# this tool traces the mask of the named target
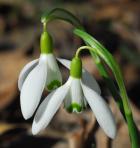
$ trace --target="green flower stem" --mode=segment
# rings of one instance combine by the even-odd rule
[[[47,23],[45,21],[43,24],[43,32],[46,32],[47,28]]]
[[[63,20],[73,25],[74,27],[84,30],[83,25],[82,27],[81,23],[78,18],[73,15],[73,14],[66,10],[61,8],[56,8],[52,10],[48,12],[49,11],[44,12],[44,13],[41,18],[41,22],[43,23],[47,23],[46,24],[51,21],[53,20],[60,19],[58,20]]]

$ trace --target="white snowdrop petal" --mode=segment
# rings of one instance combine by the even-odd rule
[[[25,80],[28,75],[32,70],[38,63],[39,60],[37,59],[35,60],[34,60],[25,65],[21,72],[20,73],[18,81],[18,87],[20,91]]]
[[[99,86],[97,82],[93,76],[86,70],[83,70],[82,81],[83,83],[98,93],[101,94],[101,91]]]
[[[105,101],[104,100],[100,95],[82,83],[81,82],[83,90],[83,91],[87,101],[95,115],[98,122],[103,129],[106,134],[111,138],[115,138],[116,132],[116,126],[114,118],[112,112]]]
[[[71,83],[71,101],[73,108],[73,112],[81,112],[83,107],[85,106],[84,97],[81,85],[80,79],[75,78],[71,78],[73,79]]]
[[[70,69],[70,67],[71,61],[66,59],[58,58],[57,59],[58,61],[67,68]]]
[[[35,135],[36,134],[45,128],[46,128],[46,127],[50,122],[52,118],[60,106],[66,95],[69,89],[69,86],[68,85],[64,85],[60,87],[49,94],[46,98],[41,104],[38,109],[33,122],[32,129],[32,133]]]
[[[20,98],[21,110],[24,117],[26,119],[30,118],[33,114],[37,107],[41,98],[42,93],[45,86],[45,85],[47,74],[46,64],[43,58],[43,61],[40,60],[38,65],[29,73],[23,84],[21,91]]]
[[[101,94],[101,91],[99,86],[97,82],[94,78],[87,70],[83,68],[82,71],[82,80],[85,85],[86,85],[100,94]],[[58,58],[57,59],[58,61],[67,68],[70,69],[70,65],[71,61],[69,60]]]
[[[80,105],[82,105],[83,99],[84,98],[81,85],[80,79],[72,78],[73,79],[71,83],[71,101],[76,103]]]
[[[46,82],[46,86],[52,85],[53,89],[56,88],[62,84],[62,78],[60,70],[57,63],[56,59],[53,54],[48,54],[47,57],[47,74],[48,78]],[[49,87],[48,88],[49,90]]]

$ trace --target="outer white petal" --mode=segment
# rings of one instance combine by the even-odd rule
[[[47,57],[47,78],[46,85],[48,85],[54,80],[56,80],[60,82],[61,84],[62,82],[62,78],[60,70],[57,63],[56,59],[53,54],[48,54]]]
[[[25,65],[21,72],[20,73],[18,81],[18,87],[20,91],[25,80],[28,75],[32,70],[38,63],[39,60],[37,59],[35,60],[34,60]]]
[[[82,81],[83,83],[98,93],[101,94],[101,91],[99,86],[97,82],[93,76],[86,70],[85,69],[83,70]]]
[[[58,61],[67,68],[70,69],[71,61],[66,59],[58,58],[57,59]]]
[[[85,85],[86,83],[86,85],[100,94],[101,94],[101,91],[99,86],[97,82],[94,78],[87,70],[83,68],[82,72],[83,72],[82,76],[82,80]],[[69,69],[70,69],[70,65],[71,61],[69,60],[58,58],[56,59],[63,65]]]
[[[98,122],[103,129],[106,134],[111,138],[115,138],[116,134],[116,126],[114,118],[112,113],[110,109],[106,103],[100,95],[93,90],[88,87],[82,83],[81,82],[83,90],[83,91],[88,103],[89,103],[89,104],[95,115]]]
[[[32,129],[32,133],[35,135],[36,134],[45,128],[46,128],[46,127],[50,122],[52,118],[60,106],[66,95],[68,91],[70,86],[65,84],[65,85],[62,86],[50,93],[46,98],[41,104],[38,109],[33,122]]]
[[[41,98],[42,93],[45,86],[47,72],[46,65],[46,59],[45,54],[43,57],[42,55],[39,61],[39,64],[29,73],[23,84],[21,91],[20,99],[21,109],[23,115],[25,119],[27,119],[31,117],[36,109],[38,105]]]

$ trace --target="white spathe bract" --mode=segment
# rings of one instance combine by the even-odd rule
[[[23,115],[25,119],[27,119],[31,117],[35,111],[38,105],[42,95],[42,93],[45,87],[50,90],[51,90],[61,85],[62,81],[62,77],[55,58],[53,54],[41,54],[39,59],[33,61],[27,64],[23,69],[20,74],[18,82],[18,86],[20,91],[21,91],[20,98],[21,110]]]
[[[90,106],[96,117],[98,122],[103,129],[106,134],[111,138],[114,138],[116,134],[116,125],[114,120],[113,115],[110,109],[98,92],[96,92],[97,88],[95,89],[89,88],[91,87],[87,85],[89,84],[85,84],[82,79],[80,79],[74,78],[70,76],[68,80],[64,85],[50,93],[41,104],[35,115],[32,127],[32,134],[36,134],[42,130],[47,126],[58,109],[63,101],[64,101],[64,105],[69,111],[80,112],[86,105],[86,101]]]

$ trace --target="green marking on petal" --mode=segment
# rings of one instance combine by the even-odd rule
[[[50,91],[57,88],[61,86],[61,82],[57,80],[54,80],[47,85],[47,89]]]
[[[71,113],[72,112],[76,112],[74,111],[78,112],[81,112],[83,108],[82,106],[77,103],[76,104],[75,102],[71,104],[67,109],[67,111]]]

